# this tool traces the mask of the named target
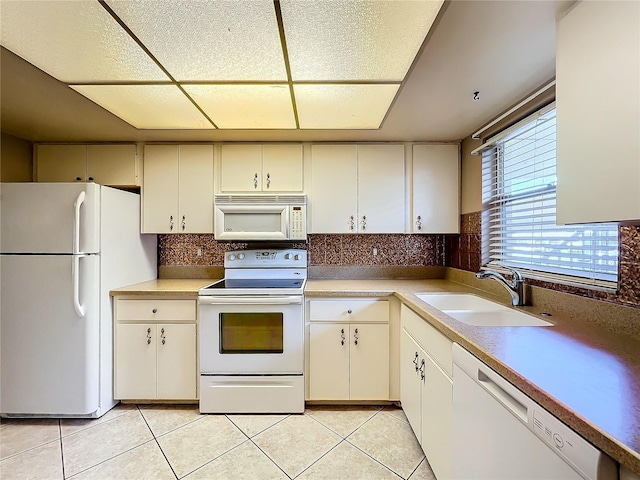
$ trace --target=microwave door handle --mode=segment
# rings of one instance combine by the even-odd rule
[[[262,297],[219,297],[199,296],[199,303],[202,305],[215,305],[234,304],[257,305],[277,305],[302,304],[302,296]]]

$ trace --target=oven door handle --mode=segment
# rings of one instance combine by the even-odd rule
[[[228,304],[263,305],[277,305],[302,304],[303,300],[303,296],[272,296],[250,297],[219,297],[199,296],[198,299],[200,305],[223,305]]]

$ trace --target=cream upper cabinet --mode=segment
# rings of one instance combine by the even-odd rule
[[[132,144],[102,145],[36,145],[35,172],[36,182],[95,182],[102,185],[117,186],[138,186],[136,146]]]
[[[245,144],[234,145],[225,143],[222,147],[221,164],[221,191],[225,193],[236,192],[246,193],[253,192],[303,192],[303,150],[301,144],[267,144],[263,145]]]
[[[557,167],[557,220],[558,224],[635,220],[640,219],[640,36],[640,3],[636,1],[599,2],[581,1],[557,21],[556,49]]]
[[[458,145],[414,145],[411,181],[412,190],[411,201],[411,233],[459,233],[460,215],[459,149]]]
[[[213,145],[146,145],[144,161],[144,182],[142,192],[143,218],[142,233],[213,233]]]
[[[311,198],[311,233],[404,233],[404,145],[312,145]]]
[[[357,233],[357,145],[312,145],[311,185],[311,195],[309,200],[311,213],[310,233]]]

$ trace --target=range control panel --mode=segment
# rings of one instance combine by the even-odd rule
[[[263,250],[246,250],[230,251],[225,254],[224,267],[227,268],[306,268],[307,262],[307,254],[306,250],[300,249],[265,249]]]

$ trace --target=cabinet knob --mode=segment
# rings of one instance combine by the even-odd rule
[[[352,309],[350,309],[346,312],[350,315],[352,314]]]
[[[94,177],[88,177],[89,182],[90,181],[94,181]]]
[[[76,181],[80,181],[83,179],[80,177],[76,177],[75,179]]]
[[[157,308],[153,308],[152,311],[152,313],[155,313],[153,314],[157,313]]]

